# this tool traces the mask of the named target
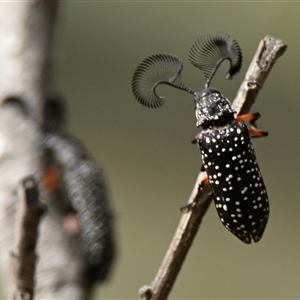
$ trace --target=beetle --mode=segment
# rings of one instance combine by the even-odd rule
[[[206,171],[207,177],[200,185],[209,184],[212,190],[216,209],[223,225],[238,238],[245,243],[257,242],[261,239],[269,217],[269,202],[264,182],[258,165],[251,138],[267,136],[267,132],[259,130],[254,123],[260,117],[260,113],[250,113],[236,117],[230,102],[217,89],[210,87],[210,83],[219,67],[224,60],[229,60],[231,66],[226,74],[227,79],[233,79],[241,69],[242,61],[242,54],[239,44],[229,35],[222,32],[210,32],[204,34],[192,44],[189,53],[189,62],[203,72],[205,79],[205,88],[198,92],[187,87],[181,80],[181,75],[183,68],[183,63],[177,56],[170,54],[155,54],[142,61],[135,71],[132,78],[132,90],[134,95],[142,105],[152,108],[157,108],[164,104],[165,98],[157,94],[155,89],[160,84],[166,84],[194,95],[196,121],[196,127],[202,127],[202,131],[194,138],[193,142],[198,144],[202,157],[202,170]],[[243,122],[249,121],[251,126],[249,129]]]
[[[63,99],[55,93],[49,93],[46,98],[43,114],[45,120],[44,125],[45,168],[43,174],[43,186],[46,193],[49,206],[49,211],[54,211],[56,216],[61,216],[56,220],[62,220],[63,231],[70,240],[70,251],[74,251],[82,261],[82,271],[84,279],[87,285],[92,285],[95,281],[99,282],[105,280],[108,276],[115,258],[116,246],[114,232],[114,219],[103,169],[98,166],[82,143],[77,138],[63,130],[66,116],[66,111]]]

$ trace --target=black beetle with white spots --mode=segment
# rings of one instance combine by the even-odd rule
[[[202,130],[193,141],[198,143],[202,157],[203,169],[207,174],[207,179],[203,181],[202,185],[209,183],[213,192],[215,205],[222,224],[231,232],[243,242],[249,244],[253,241],[257,242],[261,239],[267,223],[269,214],[269,203],[266,190],[251,141],[251,137],[266,137],[267,133],[256,128],[255,122],[259,117],[259,113],[252,113],[236,117],[229,101],[216,89],[210,87],[210,82],[223,60],[229,60],[230,68],[226,75],[226,79],[233,79],[240,69],[242,64],[242,55],[239,45],[228,34],[219,32],[203,34],[192,46],[189,53],[189,60],[196,67],[203,71],[205,79],[205,88],[199,92],[189,89],[181,80],[181,73],[184,65],[179,58],[170,54],[156,54],[145,59],[135,70],[132,80],[132,89],[135,96],[140,103],[151,108],[158,108],[165,102],[165,98],[156,94],[156,87],[160,84],[166,84],[194,95],[197,128],[202,126]],[[249,129],[243,122],[250,121],[251,126]]]

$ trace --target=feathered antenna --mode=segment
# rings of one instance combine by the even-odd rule
[[[242,63],[242,55],[241,50],[237,42],[231,38],[231,36],[225,33],[221,32],[213,32],[209,33],[206,33],[196,40],[190,49],[189,54],[189,59],[192,64],[196,67],[203,71],[206,83],[204,87],[208,87],[212,79],[220,65],[226,59],[230,61],[230,68],[226,75],[226,79],[230,79],[234,78],[239,71],[241,67]]]
[[[132,90],[134,95],[140,103],[148,107],[153,108],[157,108],[161,106],[165,103],[165,98],[161,96],[157,95],[155,89],[160,84],[166,84],[171,86],[188,92],[193,94],[194,91],[186,87],[181,80],[181,73],[183,68],[183,64],[181,60],[177,57],[173,55],[169,54],[157,54],[149,57],[142,61],[135,71],[133,75],[132,82]]]

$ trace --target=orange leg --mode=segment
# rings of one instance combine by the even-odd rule
[[[52,192],[56,190],[58,188],[59,184],[59,175],[57,171],[53,168],[51,167],[49,167],[45,169],[43,175],[43,185],[46,190]]]
[[[268,134],[268,132],[259,130],[256,125],[255,121],[260,118],[260,113],[256,112],[258,113],[250,113],[239,116],[235,118],[235,122],[244,122],[249,121],[251,126],[250,130],[249,128],[249,133],[250,133],[252,138],[263,137],[267,136]]]
[[[250,133],[252,138],[255,138],[268,136],[268,132],[264,131],[262,131],[254,127],[250,127],[252,128],[249,128],[249,133]]]
[[[202,132],[199,132],[194,138],[191,142],[194,144],[198,143],[200,137],[200,133]]]
[[[238,116],[235,118],[235,122],[241,122],[252,121],[253,125],[254,123],[258,118],[259,120],[260,114],[260,113],[256,112],[258,113],[250,113]]]
[[[209,184],[209,179],[207,175],[200,184],[200,188],[204,188],[203,187]]]

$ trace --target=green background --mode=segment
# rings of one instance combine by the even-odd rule
[[[287,52],[278,60],[252,109],[260,112],[262,116],[258,123],[260,128],[269,131],[269,137],[255,140],[254,145],[269,196],[271,209],[270,219],[263,238],[258,244],[245,245],[224,228],[218,218],[215,208],[211,205],[169,298],[176,299],[271,299],[300,299],[300,229],[299,168],[300,164],[299,121],[300,93],[299,85],[300,33],[299,15],[300,3],[255,2],[118,2],[63,2],[61,6],[57,38],[55,78],[57,86],[65,96],[69,111],[68,129],[84,142],[100,165],[105,168],[110,185],[112,199],[115,211],[118,246],[118,258],[110,280],[100,288],[100,297],[106,299],[137,299],[138,289],[145,284],[151,283],[165,254],[181,216],[179,207],[186,203],[195,181],[201,162],[199,151],[190,141],[198,131],[195,125],[193,98],[189,94],[166,87],[160,87],[159,91],[169,101],[159,110],[146,109],[135,100],[131,91],[131,77],[137,65],[147,56],[157,53],[174,53],[184,61],[183,80],[189,87],[198,90],[203,88],[204,81],[201,72],[188,62],[187,53],[192,43],[204,30],[215,29],[230,33],[239,43],[243,51],[244,61],[242,71],[234,81],[225,81],[224,76],[228,65],[222,66],[211,86],[218,88],[228,99],[233,99],[259,43],[264,36],[269,35],[279,38],[288,44]]]

